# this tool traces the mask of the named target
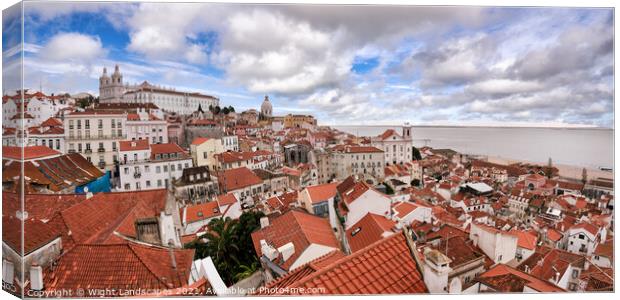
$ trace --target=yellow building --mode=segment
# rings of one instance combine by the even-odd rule
[[[308,125],[312,126],[316,126],[317,123],[315,118],[313,116],[309,115],[297,115],[289,114],[284,117],[284,127],[287,128],[307,128]]]
[[[214,138],[199,137],[195,139],[190,146],[191,153],[194,164],[194,166],[206,166],[210,170],[215,170],[218,164],[215,154],[222,153],[226,151],[224,148],[220,139]]]

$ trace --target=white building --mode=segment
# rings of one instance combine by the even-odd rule
[[[167,188],[171,182],[182,176],[182,170],[193,166],[191,157],[186,153],[177,144],[148,144],[148,140],[137,140],[135,141],[124,141],[120,142],[119,152],[120,162],[119,167],[120,189],[124,191],[129,191]]]
[[[473,241],[474,245],[479,247],[484,253],[496,263],[501,263],[506,264],[515,258],[517,248],[518,238],[516,234],[499,230],[493,227],[480,223],[472,222],[469,237]]]
[[[566,248],[566,251],[573,253],[591,256],[600,241],[605,241],[606,232],[604,228],[600,228],[592,224],[583,222],[585,223],[580,223],[573,226],[567,230],[564,236]]]
[[[407,123],[402,128],[401,134],[397,133],[395,130],[391,129],[386,130],[385,132],[378,136],[371,138],[371,145],[384,151],[385,163],[390,164],[405,163],[412,160],[413,149],[413,141],[411,133],[412,126]]]
[[[346,190],[341,192],[340,196],[346,205],[348,211],[345,217],[345,229],[349,229],[354,224],[364,217],[367,213],[371,213],[389,218],[391,217],[391,205],[392,201],[388,196],[377,191],[364,182],[356,182],[353,186]]]
[[[197,110],[199,106],[206,110],[211,106],[215,107],[219,105],[219,99],[213,96],[203,94],[195,92],[184,92],[151,84],[145,81],[137,85],[128,85],[123,83],[123,79],[118,66],[116,64],[114,73],[109,77],[105,67],[99,82],[100,101],[103,103],[116,102],[143,103],[152,103],[164,111],[175,112],[181,114],[188,115]]]
[[[221,143],[223,147],[224,151],[239,151],[239,145],[238,136],[236,135],[229,135],[225,136],[221,136]]]
[[[127,115],[126,127],[127,129],[127,140],[138,140],[147,139],[151,144],[164,143],[162,144],[168,143],[168,129],[166,121],[144,110],[140,109],[135,113],[131,113]]]
[[[110,171],[114,169],[115,163],[118,159],[118,144],[127,137],[125,132],[127,115],[124,113],[116,111],[96,110],[89,110],[81,112],[73,112],[65,116],[64,125],[65,138],[67,153],[72,153],[76,152],[80,153],[90,162],[102,169]]]
[[[20,120],[24,118],[24,127],[38,126],[46,120],[57,116],[61,111],[69,108],[72,101],[70,98],[63,96],[46,95],[41,92],[30,94],[26,93],[23,94],[24,99],[23,116],[22,113],[22,101],[20,93],[14,96],[7,96],[3,97],[3,115],[2,123],[3,127],[17,128],[19,124],[21,128]]]
[[[384,177],[384,173],[385,159],[383,155],[383,151],[377,147],[365,146],[339,145],[330,148],[332,167],[330,171],[334,172],[327,177],[333,177],[338,180],[344,179],[352,175],[363,175],[367,174],[379,179]]]

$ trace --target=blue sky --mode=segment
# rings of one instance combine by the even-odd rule
[[[47,93],[98,93],[98,78],[104,66],[110,69],[118,63],[127,83],[147,81],[183,90],[197,91],[217,95],[224,105],[232,105],[239,109],[258,108],[265,94],[273,100],[275,114],[308,113],[317,116],[320,124],[396,124],[407,121],[417,124],[484,125],[538,125],[549,126],[578,125],[613,126],[613,11],[609,9],[362,6],[356,7],[320,6],[153,3],[71,3],[51,5],[43,2],[27,2],[25,8],[24,56],[25,86],[32,89],[42,88]],[[4,93],[9,93],[18,86],[19,30],[16,20],[8,9],[3,20]]]

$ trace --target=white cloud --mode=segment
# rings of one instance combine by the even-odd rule
[[[53,37],[39,50],[38,55],[51,61],[72,62],[86,62],[103,57],[106,52],[103,47],[99,37],[86,35],[78,33],[59,33]]]
[[[486,81],[477,82],[467,87],[466,90],[476,94],[489,94],[496,95],[507,94],[524,93],[540,91],[544,88],[539,82],[533,81],[524,81],[505,79],[491,79]]]

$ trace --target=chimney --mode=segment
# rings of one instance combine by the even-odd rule
[[[171,265],[173,269],[177,269],[177,264],[175,255],[173,249],[171,248],[168,248],[171,261]],[[171,242],[169,243],[170,247],[174,246],[173,245],[173,243]]]
[[[93,197],[93,193],[91,192],[87,192],[86,195],[86,199],[91,199]]]
[[[259,219],[261,220],[260,221],[261,229],[268,227],[270,225],[268,217],[263,217]]]
[[[282,255],[283,261],[287,262],[286,261],[295,253],[295,248],[293,243],[291,242],[288,243],[282,246],[277,249]]]
[[[560,278],[560,272],[558,272],[556,271],[554,278],[555,283],[558,283]]]
[[[18,220],[24,221],[28,219],[28,212],[26,211],[17,210],[16,212],[16,216]]]
[[[275,249],[264,240],[260,240],[261,250],[261,251],[269,260],[273,261],[277,256],[277,250]]]
[[[43,280],[42,267],[34,263],[30,268],[30,273],[31,289],[36,290],[43,290]]]

